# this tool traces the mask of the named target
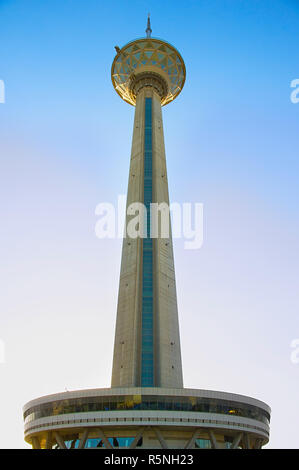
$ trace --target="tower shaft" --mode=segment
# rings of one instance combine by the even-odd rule
[[[165,239],[165,233],[161,233],[161,217],[159,221],[157,238],[151,237],[152,220],[150,218],[150,203],[164,204],[164,210],[169,211],[169,201],[161,104],[161,97],[158,91],[149,80],[144,80],[137,92],[127,200],[126,229],[136,214],[130,212],[130,205],[136,203],[143,203],[146,209],[147,220],[145,237],[131,238],[128,234],[124,237],[123,244],[117,313],[112,376],[112,387],[159,387],[182,388],[183,384],[178,315],[174,263],[171,230]],[[170,224],[169,212],[167,212],[168,219]]]

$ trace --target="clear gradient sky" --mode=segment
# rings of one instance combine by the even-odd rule
[[[298,45],[299,41],[299,2],[295,0],[116,0],[112,2],[96,0],[0,0],[0,79],[5,81],[6,103],[0,105],[0,193],[1,215],[0,273],[1,299],[0,337],[5,345],[5,362],[0,365],[0,448],[28,447],[23,440],[22,405],[37,396],[73,389],[110,386],[121,249],[121,240],[99,240],[95,235],[95,206],[101,202],[117,202],[117,195],[126,193],[134,109],[119,98],[111,85],[110,68],[115,54],[114,47],[145,35],[147,12],[151,12],[153,35],[169,41],[181,52],[186,64],[187,77],[184,89],[176,101],[163,108],[170,197],[175,202],[200,202],[204,204],[204,244],[199,251],[185,251],[182,240],[175,240],[175,260],[185,386],[234,392],[252,396],[267,402],[272,408],[271,436],[268,448],[299,448],[298,426],[299,414],[299,365],[291,362],[291,341],[299,337],[299,217],[298,153],[299,105],[290,101],[290,82],[299,77]]]

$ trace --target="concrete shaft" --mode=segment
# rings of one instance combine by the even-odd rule
[[[153,302],[152,315],[153,365],[153,381],[152,386],[161,387],[182,388],[183,384],[178,315],[172,239],[171,229],[167,238],[161,237],[160,228],[158,238],[152,238],[152,297]],[[143,250],[144,238],[130,238],[127,234],[123,241],[121,268],[115,336],[112,378],[112,387],[128,387],[145,386],[142,382],[143,334],[143,291],[142,287],[143,269]],[[161,104],[161,98],[153,87],[147,86],[138,91],[136,103],[127,200],[127,209],[132,203],[145,202],[144,166],[145,162],[145,108],[147,99],[151,97],[151,202],[169,204],[168,186],[166,164]],[[126,214],[126,228],[133,216]]]

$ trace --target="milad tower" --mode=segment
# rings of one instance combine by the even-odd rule
[[[100,449],[127,448],[163,449],[226,448],[258,449],[269,441],[270,408],[263,402],[246,396],[216,391],[183,388],[183,380],[172,239],[170,229],[167,237],[161,235],[160,221],[158,225],[158,236],[152,237],[151,213],[150,209],[152,202],[169,207],[168,185],[163,130],[162,107],[174,100],[183,88],[186,74],[184,62],[179,52],[166,41],[151,37],[151,26],[148,18],[146,37],[132,41],[121,48],[115,47],[116,51],[111,73],[113,86],[121,98],[135,107],[135,113],[127,199],[126,228],[132,219],[130,208],[133,203],[142,203],[146,214],[143,226],[143,236],[131,237],[126,234],[123,241],[111,388],[71,391],[46,396],[31,401],[24,406],[25,439],[34,449],[67,448],[96,448]],[[169,211],[167,215],[170,224]]]

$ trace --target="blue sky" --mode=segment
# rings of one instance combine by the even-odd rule
[[[126,193],[134,108],[123,102],[113,90],[109,73],[116,46],[145,35],[147,13],[151,12],[153,36],[167,40],[179,50],[186,64],[187,77],[184,89],[176,101],[163,109],[170,198],[177,202],[200,202],[204,204],[205,236],[203,247],[196,252],[184,250],[182,240],[175,240],[175,257],[185,386],[221,390],[251,395],[267,402],[273,408],[270,447],[297,447],[299,364],[291,363],[291,340],[299,338],[298,301],[299,258],[298,221],[298,143],[299,105],[290,101],[290,82],[298,77],[299,3],[295,0],[236,0],[136,1],[0,0],[0,79],[5,81],[6,103],[0,104],[1,260],[0,276],[4,294],[1,300],[0,337],[5,342],[6,361],[0,365],[1,399],[0,412],[7,430],[0,441],[3,447],[23,447],[22,404],[37,396],[67,389],[110,386],[110,380],[121,248],[121,240],[98,240],[94,234],[96,205],[101,202],[116,202],[118,194]]]

